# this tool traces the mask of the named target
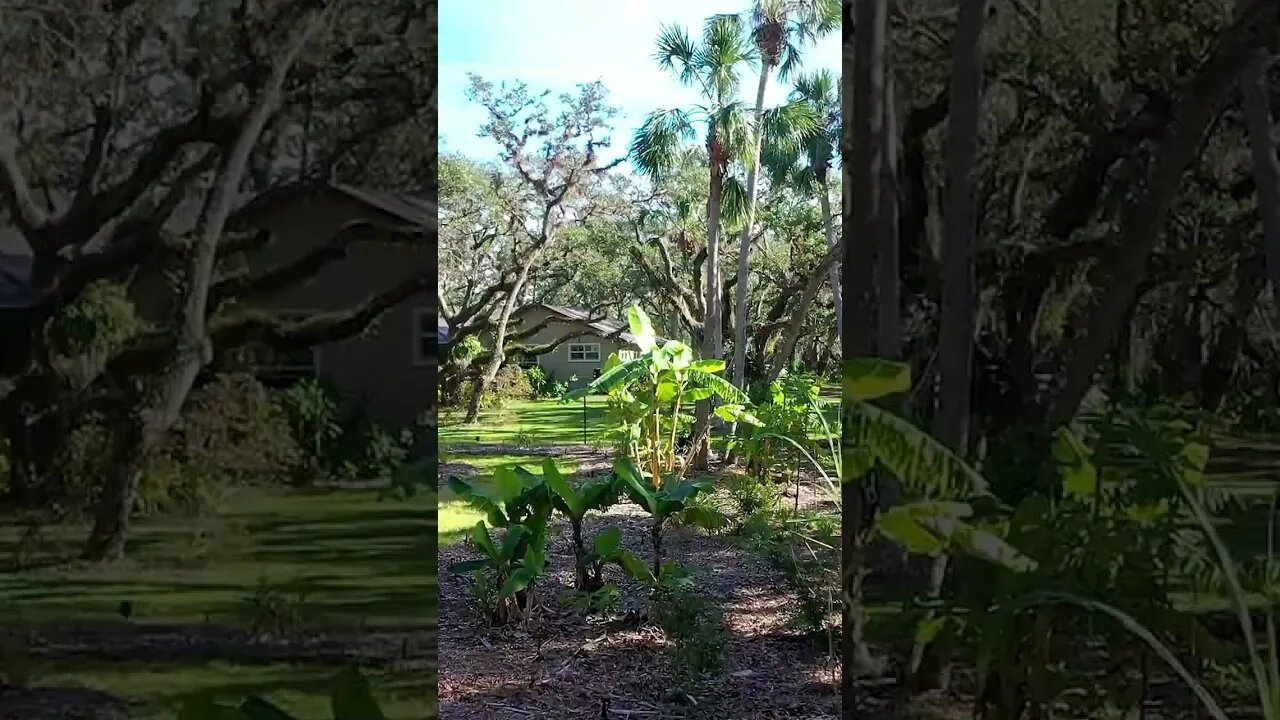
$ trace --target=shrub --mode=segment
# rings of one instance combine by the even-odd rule
[[[528,400],[534,398],[534,391],[524,370],[517,365],[504,365],[499,371],[494,381],[485,396],[484,401],[489,407],[504,407],[513,400]]]
[[[671,644],[674,678],[678,684],[686,685],[706,675],[722,671],[726,662],[726,632],[721,608],[707,598],[688,591],[674,590],[660,593],[656,596],[651,606],[655,618]]]
[[[727,479],[726,488],[730,500],[736,511],[739,523],[744,523],[746,519],[758,514],[771,515],[779,511],[782,492],[778,484],[770,481],[764,481],[749,475],[732,475]]]
[[[313,467],[325,470],[331,469],[336,452],[336,443],[342,437],[343,429],[339,421],[339,406],[334,393],[316,380],[308,379],[291,386],[277,395],[277,401],[288,420],[294,438],[301,449],[305,451]]]
[[[414,442],[412,431],[406,429],[397,434],[393,434],[382,428],[373,426],[366,435],[363,453],[356,468],[361,479],[374,479],[390,477],[404,466]]]
[[[547,373],[544,369],[538,366],[534,366],[524,371],[535,398],[546,399],[558,398],[564,394],[568,387],[567,383],[559,381],[552,375]]]

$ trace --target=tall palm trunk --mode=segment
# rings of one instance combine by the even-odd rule
[[[712,147],[710,169],[711,177],[707,204],[708,234],[705,279],[705,309],[701,352],[704,359],[719,358],[723,355],[723,314],[720,272],[720,249],[719,242],[722,192],[725,165],[719,161],[715,138],[710,143]],[[695,409],[695,437],[702,437],[693,464],[696,469],[706,470],[709,460],[710,433],[704,431],[710,423],[711,400],[700,400]]]
[[[838,243],[830,199],[828,192],[826,171],[824,167],[818,173],[817,183],[819,187],[819,197],[824,233],[829,251],[836,247]],[[837,340],[843,336],[842,294],[841,283],[841,268],[839,260],[832,264],[828,274],[832,294],[836,333]]]
[[[895,89],[891,72],[887,70],[883,108],[884,116],[882,131],[885,157],[881,167],[882,179],[876,259],[877,284],[877,356],[886,359],[897,359],[901,356],[902,335],[900,315],[900,267],[898,227],[897,158],[897,123],[895,107]]]
[[[979,141],[983,69],[981,39],[986,13],[986,0],[961,0],[955,37],[952,46],[952,72],[949,92],[951,103],[946,142],[946,166],[947,182],[944,213],[944,240],[942,248],[942,295],[939,334],[940,381],[938,405],[933,424],[934,437],[957,453],[967,455],[976,317],[973,256],[976,246],[975,176]],[[947,664],[919,642],[912,648],[911,669],[917,687],[946,687],[950,681]],[[939,597],[946,576],[948,557],[944,554],[934,559],[926,594],[931,599]]]
[[[1240,81],[1243,98],[1243,107],[1249,137],[1258,208],[1262,224],[1267,275],[1270,282],[1273,301],[1272,327],[1280,334],[1280,166],[1271,137],[1272,120],[1266,76],[1271,57],[1266,49],[1259,47],[1241,73]],[[1242,7],[1248,3],[1241,0],[1237,5]]]
[[[754,120],[753,150],[752,161],[748,170],[746,219],[740,233],[738,266],[736,307],[734,316],[735,342],[733,361],[733,381],[736,386],[745,390],[746,350],[749,320],[748,316],[749,282],[750,273],[749,262],[751,240],[757,200],[758,178],[763,137],[762,117],[767,84],[772,68],[770,62],[764,61],[761,68],[753,116]]]
[[[887,24],[887,0],[844,0],[846,19],[853,9],[857,33],[846,23],[844,27],[845,65],[850,66],[849,50],[853,51],[852,75],[853,87],[842,86],[842,116],[854,120],[847,124],[842,142],[845,187],[853,190],[843,192],[845,230],[843,271],[847,293],[842,311],[844,315],[843,355],[846,360],[870,355],[873,344],[874,255],[882,177],[881,170],[884,149],[882,132]],[[853,697],[855,675],[878,672],[880,665],[872,656],[863,636],[866,618],[863,602],[863,587],[866,574],[864,555],[872,517],[863,503],[866,478],[845,477],[842,487],[842,592],[845,602],[845,619],[842,625],[842,688],[846,697]],[[844,457],[852,457],[851,438],[843,436]],[[853,717],[853,709],[847,706],[845,717]],[[851,431],[852,423],[844,423],[843,432]]]

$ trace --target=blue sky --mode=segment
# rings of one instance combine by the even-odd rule
[[[609,91],[612,104],[619,108],[611,150],[601,153],[608,158],[621,156],[646,113],[659,108],[686,107],[697,102],[697,94],[660,70],[653,60],[654,44],[662,24],[678,24],[697,34],[706,18],[712,14],[743,11],[750,6],[747,0],[443,0],[439,8],[440,31],[439,68],[441,149],[486,160],[496,158],[497,145],[475,135],[486,116],[479,106],[466,100],[467,73],[476,73],[492,81],[523,80],[535,91],[548,89],[556,93],[572,90],[576,83],[602,80]],[[823,67],[840,72],[840,35],[834,32],[806,52],[805,71]],[[783,102],[790,89],[771,81],[765,105]],[[756,81],[749,77],[743,81],[744,102],[753,103]]]

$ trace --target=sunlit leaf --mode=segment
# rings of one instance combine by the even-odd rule
[[[890,395],[908,392],[911,387],[910,364],[870,358],[856,358],[845,362],[843,370],[843,399],[848,400],[869,401]]]

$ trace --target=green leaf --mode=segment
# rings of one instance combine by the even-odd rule
[[[585,499],[571,487],[558,469],[554,460],[548,457],[543,460],[543,477],[548,486],[558,495],[565,504],[573,518],[582,518],[586,513]]]
[[[251,720],[296,720],[295,718],[274,705],[256,696],[251,696],[240,705],[239,709],[242,714]]]
[[[522,567],[514,570],[503,585],[499,592],[499,597],[514,597],[515,594],[526,588],[534,581],[535,577],[534,572],[527,568]]]
[[[486,524],[482,521],[478,521],[472,530],[472,539],[491,559],[498,560],[500,556],[497,548],[494,544],[490,536]]]
[[[710,388],[716,396],[728,403],[745,406],[750,404],[750,400],[746,393],[721,376],[715,374],[692,370],[692,379],[697,385]]]
[[[724,371],[726,367],[725,361],[718,359],[703,359],[692,363],[689,369],[705,373],[719,373]]]
[[[513,468],[505,467],[499,467],[494,470],[491,483],[487,489],[480,491],[487,497],[504,506],[509,504],[516,500],[526,487],[524,480]]]
[[[492,566],[491,560],[469,560],[453,563],[450,567],[450,571],[456,574],[470,574],[478,570],[482,570]]]
[[[653,575],[652,571],[644,561],[634,554],[628,551],[623,550],[616,553],[616,560],[621,567],[630,575],[637,580],[651,586],[657,583],[657,578]]]
[[[352,666],[340,672],[331,682],[331,704],[334,720],[387,720],[374,698],[368,680]]]
[[[866,450],[903,482],[905,487],[918,497],[937,498],[941,497],[966,498],[990,494],[986,480],[952,451],[927,433],[901,418],[869,403],[846,398],[843,404],[843,453]]]
[[[710,388],[702,387],[695,387],[686,390],[682,393],[680,399],[682,404],[693,404],[710,398],[713,393]]]
[[[666,404],[672,402],[676,397],[678,389],[674,383],[670,382],[660,382],[656,389],[656,394],[657,402],[661,404]]]
[[[1066,493],[1082,497],[1091,497],[1096,493],[1098,477],[1097,470],[1089,458],[1089,453],[1080,437],[1066,427],[1056,433],[1052,447],[1052,452],[1062,476],[1063,488]]]
[[[638,503],[645,507],[652,515],[657,515],[661,509],[659,499],[646,479],[632,458],[621,456],[615,459],[614,468],[615,474],[622,478]]]
[[[649,370],[645,355],[635,359],[624,362],[612,368],[603,371],[601,375],[593,381],[575,397],[579,399],[588,394],[608,394],[616,390],[627,387],[636,381],[647,376]]]
[[[661,355],[672,368],[677,369],[685,369],[691,367],[694,356],[692,348],[683,342],[672,340],[666,342],[661,349]]]
[[[855,358],[845,363],[843,370],[843,396],[845,400],[869,401],[890,395],[909,391],[911,386],[910,364],[869,358]]]
[[[948,621],[948,616],[934,616],[923,619],[917,626],[915,636],[915,642],[919,644],[926,645],[933,642],[945,627]]]
[[[608,559],[612,558],[621,546],[622,536],[621,530],[617,527],[612,526],[597,534],[594,539],[594,551],[597,556],[601,558]]]
[[[924,525],[912,514],[908,506],[897,506],[882,513],[876,522],[876,528],[881,534],[915,554],[934,556],[940,555],[946,547],[945,541]]]
[[[656,335],[649,317],[639,306],[631,306],[627,312],[628,321],[631,333],[635,338],[635,343],[642,353],[647,352],[654,347],[656,340]]]
[[[499,557],[502,561],[507,562],[513,560],[517,547],[520,543],[525,538],[528,531],[523,525],[514,525],[509,528],[504,536],[501,544]]]

